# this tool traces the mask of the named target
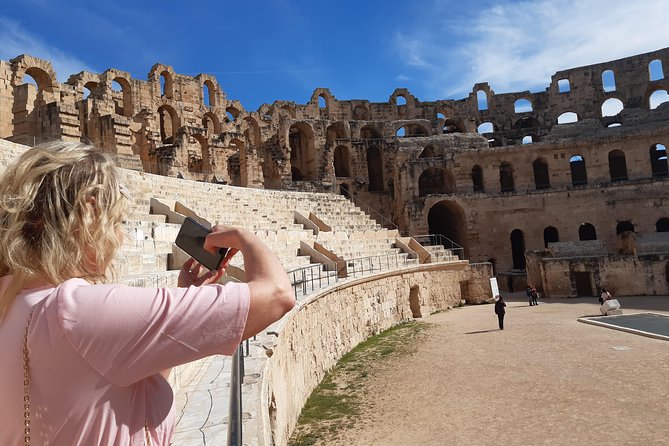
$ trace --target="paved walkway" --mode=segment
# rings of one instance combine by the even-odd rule
[[[417,445],[664,445],[669,437],[669,342],[578,322],[578,317],[599,315],[597,298],[543,301],[538,307],[529,307],[522,292],[507,297],[508,307],[504,331],[497,330],[497,321],[492,305],[472,306],[430,316],[426,320],[437,325],[415,354],[384,365],[368,384],[368,408],[359,427],[342,433],[339,441],[330,444],[370,446]],[[626,314],[647,311],[669,315],[669,297],[618,298]]]

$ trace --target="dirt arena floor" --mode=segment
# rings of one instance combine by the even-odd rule
[[[507,294],[507,311],[504,331],[498,330],[492,305],[470,306],[426,317],[425,321],[437,324],[414,354],[397,359],[383,366],[368,383],[369,396],[367,408],[356,428],[339,433],[337,445],[441,445],[571,445],[669,445],[669,341],[660,340],[577,322],[578,317],[599,314],[596,298],[540,301],[540,306],[529,307],[523,293]],[[669,296],[619,298],[625,314],[647,311],[669,314]]]

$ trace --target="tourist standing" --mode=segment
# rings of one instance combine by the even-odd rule
[[[503,299],[499,294],[498,296],[496,296],[497,299],[495,303],[495,308],[494,310],[498,317],[499,329],[502,330],[504,329],[504,325],[505,309],[506,305]]]
[[[530,307],[531,306],[533,305],[532,294],[532,285],[528,284],[526,289],[526,293]]]
[[[531,288],[531,304],[536,306],[537,304],[538,306],[537,298],[538,300],[538,294],[537,290],[533,285]]]

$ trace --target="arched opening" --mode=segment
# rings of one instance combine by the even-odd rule
[[[525,129],[540,128],[541,126],[540,122],[535,118],[530,116],[526,116],[517,120],[513,125],[513,129]]]
[[[326,109],[328,106],[327,99],[325,95],[322,94],[318,96],[318,99],[319,109]]]
[[[579,155],[575,155],[570,158],[570,169],[572,181],[572,186],[578,186],[587,185],[587,174],[585,161],[583,157]]]
[[[488,108],[488,101],[487,94],[486,92],[482,90],[478,90],[476,94],[477,94],[477,102],[478,110],[480,111],[489,109]]]
[[[314,133],[311,127],[305,123],[296,123],[291,126],[289,130],[289,142],[291,166],[297,168],[300,178],[297,180],[293,174],[294,181],[309,180],[315,180],[317,162],[314,144]]]
[[[418,158],[432,158],[436,157],[434,146],[430,144],[425,147],[420,154]]]
[[[656,90],[650,95],[649,102],[649,107],[651,110],[656,108],[661,104],[669,101],[669,96],[666,90]]]
[[[397,129],[396,134],[397,137],[405,137],[407,136],[406,129],[404,126]]]
[[[173,82],[171,74],[165,70],[160,73],[161,96],[168,99],[172,99],[174,91],[173,90]]]
[[[247,124],[247,129],[245,133],[247,140],[252,147],[259,148],[261,145],[262,139],[261,141],[260,129],[259,125],[255,119],[251,117],[245,117],[244,120]]]
[[[524,235],[522,231],[518,229],[514,229],[511,233],[510,238],[512,251],[512,255],[513,269],[518,269],[523,270],[526,268]]]
[[[444,134],[453,133],[465,133],[465,129],[461,121],[457,121],[452,119],[447,119],[444,123],[443,132]]]
[[[420,294],[418,286],[413,286],[410,288],[409,299],[410,308],[413,318],[422,318],[421,312],[420,305]]]
[[[597,237],[595,228],[592,224],[588,223],[582,223],[579,227],[579,240],[584,241],[593,240],[597,240]]]
[[[234,107],[227,107],[226,109],[226,113],[228,121],[229,122],[235,122],[238,117],[240,113],[240,111]]]
[[[465,215],[461,206],[452,201],[444,200],[434,205],[428,212],[428,226],[430,234],[440,234],[464,248],[466,256],[468,253],[466,223]],[[446,249],[451,247],[445,245]]]
[[[565,112],[558,116],[557,121],[558,124],[564,124],[578,122],[578,117],[576,113],[572,112]]]
[[[326,132],[326,142],[331,143],[339,139],[344,139],[348,138],[347,130],[344,122],[336,122],[327,127]]]
[[[429,135],[426,129],[420,125],[414,124],[407,124],[398,129],[395,136],[402,137],[424,137]]]
[[[535,184],[535,188],[538,190],[550,188],[550,183],[548,166],[546,160],[542,158],[538,158],[533,163],[533,168]]]
[[[432,194],[449,194],[454,192],[454,183],[452,175],[447,170],[434,167],[432,167],[427,169],[420,175],[418,183],[419,189],[419,196],[422,197]]]
[[[248,186],[249,180],[249,169],[247,157],[247,153],[246,148],[244,142],[238,139],[234,139],[230,141],[230,147],[235,149],[235,154],[238,155],[239,163],[239,173],[237,182],[232,184],[235,185],[244,187]]]
[[[194,173],[207,173],[211,171],[211,167],[209,157],[209,147],[207,138],[200,134],[196,134],[192,136],[199,143],[200,147],[199,153],[191,150],[188,151],[188,171]]]
[[[205,80],[203,84],[203,101],[205,106],[214,107],[216,106],[216,88],[211,80]]]
[[[616,226],[616,235],[618,235],[622,233],[627,231],[631,232],[635,232],[634,227],[634,225],[629,221],[620,221]]]
[[[544,229],[543,233],[544,245],[546,249],[549,243],[552,243],[559,242],[559,234],[558,229],[552,226],[549,226]]]
[[[14,87],[13,92],[13,103],[8,110],[13,114],[12,125],[13,123],[12,133],[14,137],[23,137],[14,140],[23,144],[32,145],[40,141],[45,130],[47,131],[47,137],[51,136],[45,128],[47,124],[44,119],[40,119],[40,108],[44,105],[53,101],[53,81],[47,72],[37,67],[31,67],[26,70],[23,79],[23,83]]]
[[[558,82],[558,92],[561,93],[566,93],[570,92],[570,83],[569,79],[564,78],[566,79],[559,79]]]
[[[334,168],[336,177],[350,177],[350,171],[349,152],[347,146],[337,146],[334,151]]]
[[[403,95],[397,95],[396,98],[396,105],[399,106],[406,105],[407,103],[406,97]]]
[[[369,125],[366,125],[360,129],[360,138],[364,140],[373,139],[380,139],[382,138],[382,134],[375,128]]]
[[[119,115],[129,117],[133,115],[132,104],[132,97],[130,84],[124,77],[115,77],[112,82],[112,96],[115,107],[115,113]]]
[[[534,137],[531,135],[527,135],[522,138],[522,143],[523,145],[530,144],[534,142]]]
[[[615,76],[613,70],[606,70],[602,72],[602,81],[603,91],[608,92],[615,91],[616,89]]]
[[[474,165],[472,168],[471,175],[472,183],[474,192],[484,192],[483,172],[482,168],[478,165]]]
[[[213,112],[208,112],[203,115],[202,121],[203,127],[207,133],[212,134],[217,134],[221,133],[221,126],[217,116]]]
[[[656,225],[656,232],[669,232],[669,218],[661,218],[657,220]]]
[[[368,191],[384,191],[383,182],[383,162],[381,153],[379,147],[373,146],[368,148],[367,153],[367,159],[368,177],[369,181],[368,186]]]
[[[291,169],[291,177],[292,181],[302,181],[304,177],[303,176],[299,169],[295,166],[292,166]]]
[[[611,181],[623,181],[628,179],[625,156],[624,152],[620,150],[614,150],[608,153],[609,167]]]
[[[615,116],[619,114],[624,108],[623,103],[619,99],[613,98],[609,98],[603,103],[601,107],[601,111],[602,117]]]
[[[514,109],[515,113],[524,113],[533,111],[532,103],[528,100],[526,99],[519,99],[515,101],[514,105]]]
[[[176,133],[180,126],[178,116],[175,110],[170,105],[162,105],[158,110],[161,140],[163,144],[174,144]]]
[[[492,122],[482,122],[477,128],[478,133],[482,134],[486,134],[491,133],[494,131],[494,126]]]
[[[621,127],[619,126],[623,125],[619,122],[614,122],[609,124],[608,124],[607,128]]]
[[[661,60],[655,59],[649,63],[649,80],[652,81],[660,80],[664,79],[663,69]]]
[[[513,166],[509,163],[501,163],[499,169],[501,192],[511,192],[515,191],[513,173]]]
[[[652,177],[662,177],[667,176],[669,172],[667,160],[667,156],[666,147],[661,144],[654,144],[650,149],[650,157],[652,173]]]

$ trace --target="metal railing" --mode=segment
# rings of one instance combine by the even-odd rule
[[[236,349],[231,359],[232,363],[229,403],[227,442],[227,446],[242,446],[242,386],[244,378],[244,357],[249,356],[250,348],[248,338],[245,342],[246,348],[246,353],[244,353],[244,343],[241,343]]]
[[[465,260],[464,252],[464,248],[459,245],[453,241],[441,234],[429,234],[425,235],[410,236],[422,245],[427,246],[435,246],[442,245],[446,249],[450,250],[453,254],[457,255],[460,260]]]
[[[375,272],[413,265],[418,258],[418,254],[412,251],[407,253],[378,255],[337,261],[333,261],[322,264],[308,266],[288,272],[295,298],[306,295],[325,286],[350,278],[358,277]]]

